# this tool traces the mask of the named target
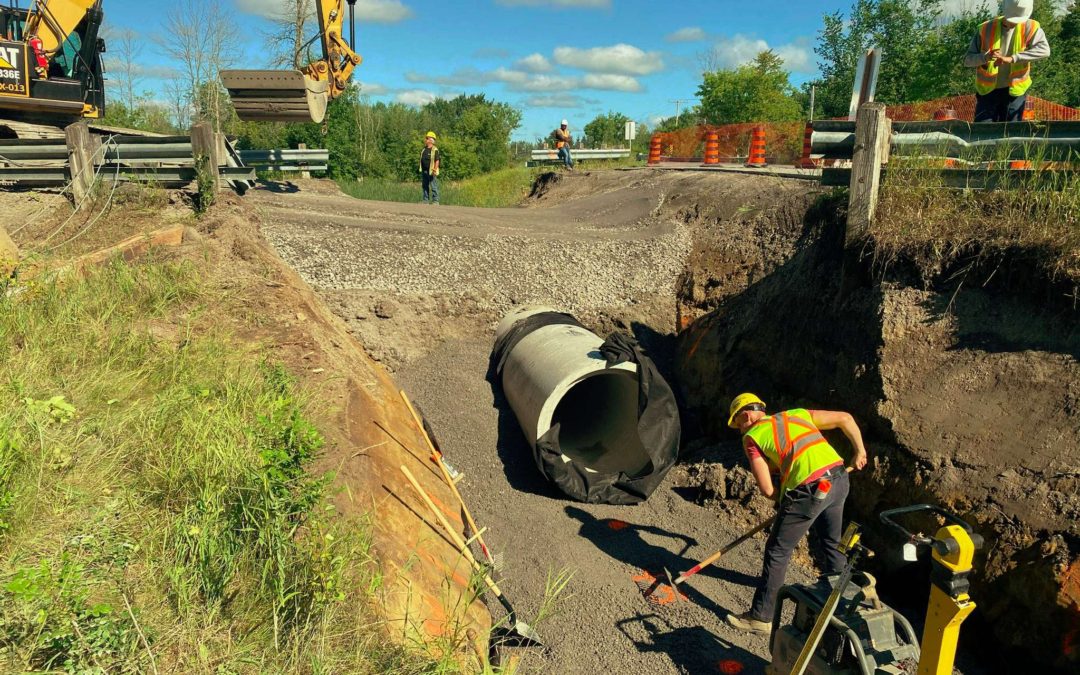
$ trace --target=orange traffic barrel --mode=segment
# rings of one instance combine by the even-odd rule
[[[706,133],[704,165],[712,165],[719,164],[719,134],[715,131],[710,131]]]
[[[1032,170],[1033,168],[1032,162],[1025,160],[1013,160],[1009,162],[1008,166],[1010,170]]]
[[[1022,121],[1031,121],[1035,120],[1035,112],[1033,102],[1029,97],[1025,102],[1025,106],[1022,115]]]
[[[940,121],[953,120],[957,119],[957,114],[956,110],[950,107],[947,107],[936,110],[933,115],[933,119],[936,121]]]
[[[766,150],[765,133],[763,128],[759,126],[753,129],[750,146],[749,157],[745,166],[750,167],[766,167],[766,162],[765,152]]]
[[[661,162],[662,142],[661,134],[654,134],[651,140],[649,153],[648,164],[657,164]]]

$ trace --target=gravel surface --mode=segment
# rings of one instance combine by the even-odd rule
[[[725,450],[704,455],[684,450],[683,461],[646,503],[635,507],[574,504],[543,482],[512,412],[487,374],[494,325],[512,303],[545,303],[571,311],[601,335],[615,328],[633,332],[667,372],[675,313],[674,285],[691,251],[702,203],[721,213],[708,223],[714,227],[750,201],[767,205],[777,194],[803,188],[767,177],[642,172],[582,172],[553,182],[524,209],[474,209],[358,201],[338,194],[256,192],[265,232],[280,254],[316,287],[375,359],[383,361],[432,423],[449,462],[465,474],[460,486],[492,549],[505,557],[500,583],[524,619],[531,622],[543,604],[548,576],[564,569],[575,574],[554,615],[535,625],[551,649],[551,654],[525,653],[523,673],[763,673],[768,658],[768,638],[738,633],[725,625],[724,615],[748,608],[761,562],[764,536],[759,535],[683,585],[687,600],[661,606],[645,601],[636,580],[643,572],[684,571],[772,513],[761,498],[752,498],[734,437]],[[789,572],[789,581],[810,581],[809,558],[801,553]],[[505,615],[497,604],[490,603],[494,618]]]

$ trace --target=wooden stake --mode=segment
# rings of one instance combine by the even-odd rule
[[[80,206],[89,195],[92,188],[94,176],[93,155],[93,145],[88,125],[81,120],[65,128],[65,136],[67,145],[72,194],[76,207]]]
[[[849,211],[844,245],[849,248],[866,237],[870,230],[876,210],[879,194],[882,164],[888,161],[892,123],[886,118],[886,105],[879,103],[867,103],[859,108],[856,119],[855,143],[852,162]]]

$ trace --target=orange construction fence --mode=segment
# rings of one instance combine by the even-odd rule
[[[676,161],[711,164],[718,163],[746,163],[749,159],[754,130],[759,128],[764,135],[765,151],[769,164],[780,163],[790,164],[800,157],[804,132],[804,122],[783,122],[779,123],[745,123],[725,125],[705,125],[681,129],[671,132],[659,132],[653,136],[653,144],[659,139],[661,150],[659,161]],[[710,152],[706,152],[707,141],[711,141],[708,148]],[[715,134],[715,141],[710,137]]]

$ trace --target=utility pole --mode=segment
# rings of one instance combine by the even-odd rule
[[[676,128],[678,128],[681,114],[681,104],[684,102],[694,101],[696,99],[690,98],[677,98],[670,101],[676,104]]]

